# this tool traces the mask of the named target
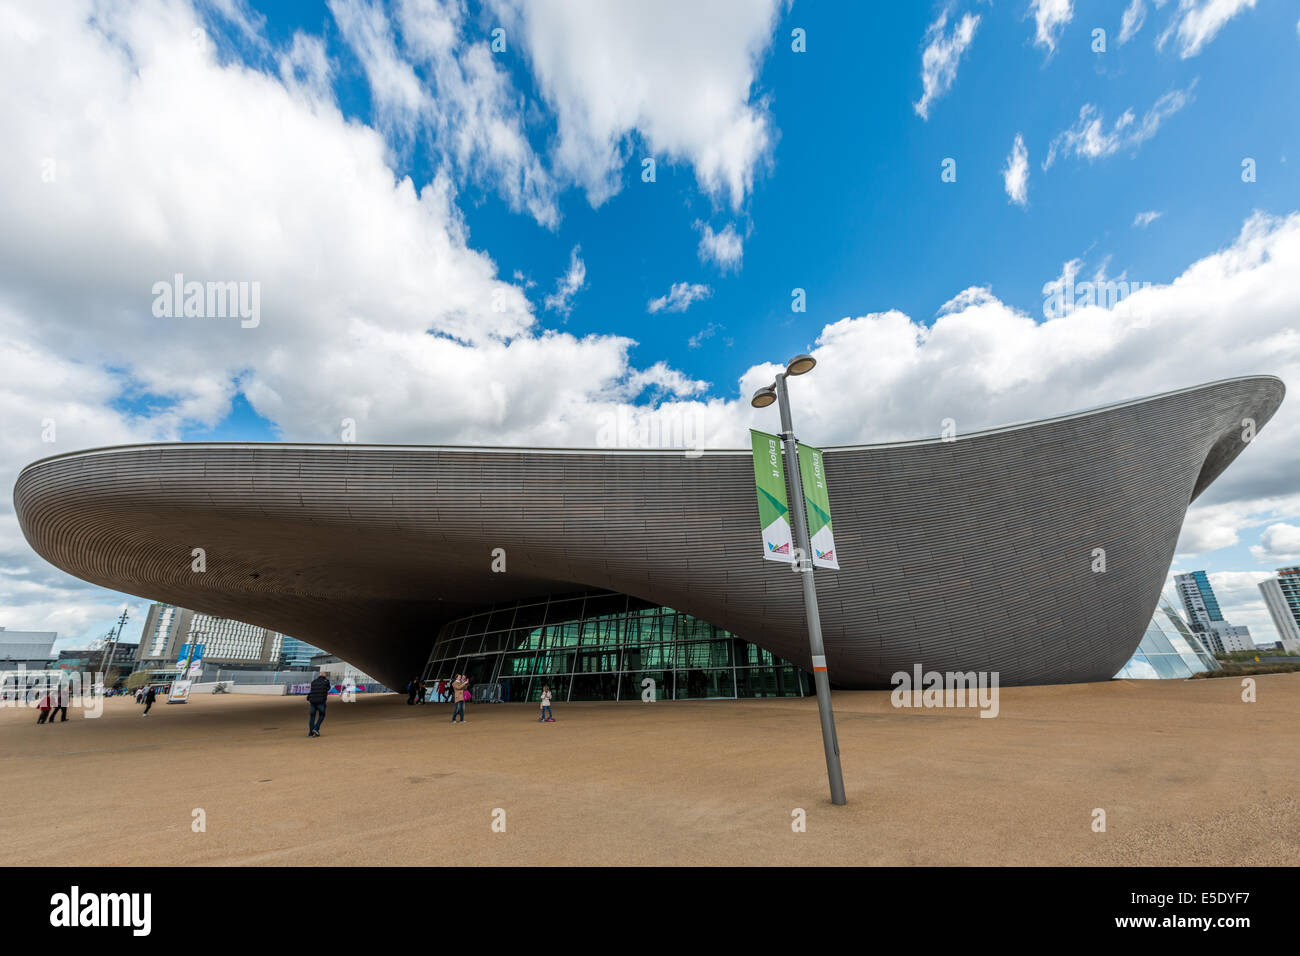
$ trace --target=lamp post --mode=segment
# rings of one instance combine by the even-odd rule
[[[108,669],[113,663],[122,630],[129,617],[127,609],[124,605],[120,617],[116,623],[116,629],[111,629],[106,637],[104,647],[101,656],[101,673],[107,677]]]
[[[811,555],[811,548],[796,441],[794,435],[786,382],[787,376],[807,374],[817,363],[811,355],[801,354],[790,360],[784,373],[779,373],[772,385],[758,390],[751,399],[752,407],[763,408],[778,402],[782,428],[781,435],[791,487],[797,560],[794,568],[801,576],[809,638],[809,644],[832,801],[833,805],[844,805],[846,801],[837,737],[834,722]]]

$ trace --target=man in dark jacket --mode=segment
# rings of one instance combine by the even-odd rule
[[[69,694],[67,685],[61,683],[56,691],[51,694],[51,703],[52,707],[49,718],[49,723],[53,724],[57,715],[62,712],[62,722],[68,722],[67,710]]]
[[[149,685],[144,696],[144,701],[145,707],[142,716],[147,717],[151,708],[156,700],[156,690],[153,685]]]
[[[320,737],[319,728],[325,717],[328,694],[331,686],[329,680],[323,673],[319,673],[311,683],[307,699],[309,706],[309,737]]]

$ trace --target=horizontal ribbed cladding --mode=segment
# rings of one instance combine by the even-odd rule
[[[1102,679],[1113,674],[1132,652],[1155,605],[1187,505],[1213,447],[1243,449],[1238,434],[1243,416],[1264,424],[1283,397],[1277,380],[1262,378],[1223,383],[1070,418],[945,442],[944,467],[924,469],[934,443],[827,452],[827,466],[840,560],[839,591],[858,595],[846,601],[843,628],[826,639],[844,650],[863,643],[887,649],[875,659],[878,669],[906,669],[923,650],[925,667],[999,670],[1007,683]],[[1107,573],[1091,572],[1092,548],[1106,548]],[[874,625],[864,616],[873,604],[878,611]],[[844,474],[854,477],[846,491]]]
[[[25,469],[14,491],[19,519],[31,545],[52,563],[97,584],[283,631],[340,654],[389,683],[400,685],[424,663],[438,626],[477,607],[522,597],[608,588],[694,614],[808,668],[800,579],[783,565],[763,561],[749,455],[396,447],[194,444],[107,449],[50,459]],[[1156,604],[1188,501],[1241,450],[1241,419],[1263,426],[1282,399],[1282,384],[1268,377],[1229,381],[1045,422],[937,441],[827,450],[825,457],[841,571],[816,573],[831,677],[840,686],[885,686],[898,669],[996,670],[1005,684],[1108,679],[1130,657]],[[209,553],[205,575],[190,572],[190,550],[199,545]],[[491,573],[492,549],[506,549],[508,573]],[[1106,548],[1107,573],[1091,572],[1092,548]]]

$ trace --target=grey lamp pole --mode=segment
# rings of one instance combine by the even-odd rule
[[[810,356],[801,355],[790,361],[786,373],[778,374],[772,387],[779,405],[782,430],[781,436],[791,485],[795,538],[799,559],[795,569],[801,576],[809,638],[809,644],[832,801],[833,805],[846,805],[846,799],[838,744],[834,721],[814,577],[811,548],[796,441],[794,436],[786,382],[787,374],[804,374],[816,364]],[[767,389],[757,392],[752,403],[760,408],[772,403]]]
[[[120,617],[116,623],[116,629],[109,632],[101,655],[101,673],[107,676],[108,668],[112,666],[121,632],[129,616],[126,608],[124,607]]]

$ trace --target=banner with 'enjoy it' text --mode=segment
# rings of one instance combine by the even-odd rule
[[[839,566],[833,537],[828,488],[824,468],[823,454],[820,449],[801,444],[798,448],[798,455],[814,566],[838,570]]]
[[[793,545],[789,517],[781,440],[776,436],[751,429],[754,471],[765,559],[789,563],[793,562]]]

